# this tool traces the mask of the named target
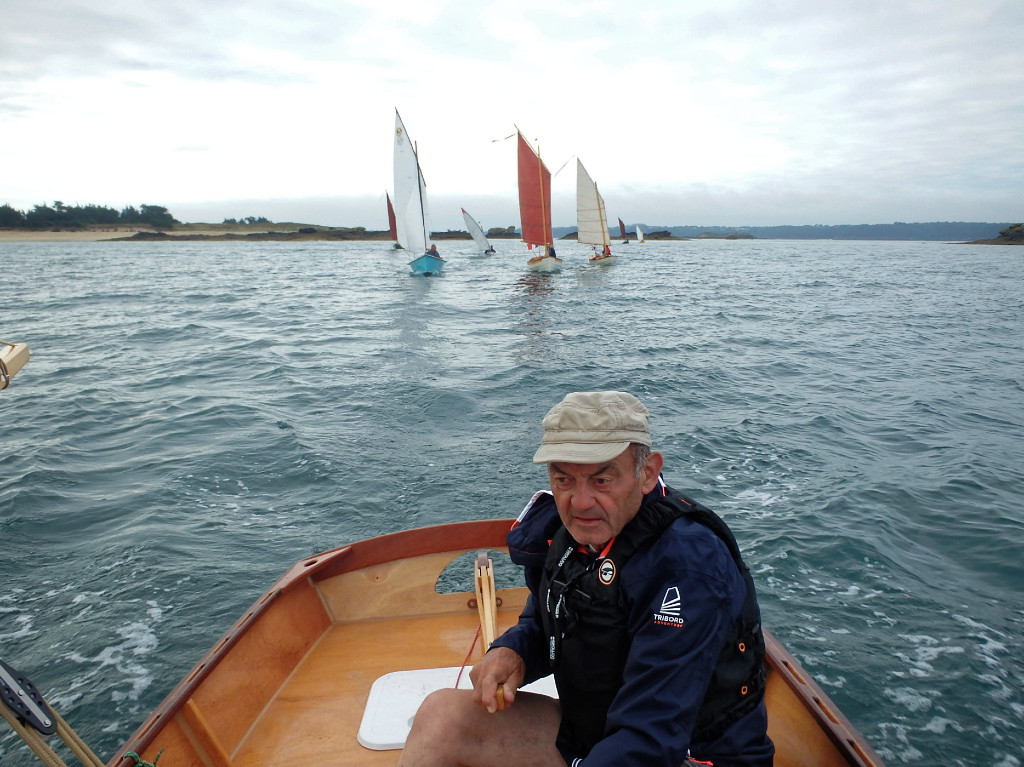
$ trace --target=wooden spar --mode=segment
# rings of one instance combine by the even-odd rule
[[[481,632],[483,640],[481,649],[485,655],[497,636],[497,603],[492,562],[485,552],[478,552],[475,573],[476,596],[481,625]],[[496,692],[496,710],[500,711],[505,709],[505,695],[503,685],[498,684]]]
[[[423,191],[424,181],[418,157],[418,142],[413,142],[413,153],[416,164],[416,171],[417,175],[416,182],[420,211],[420,220],[423,231],[423,235],[424,243],[429,246],[429,235],[423,198]]]
[[[481,624],[482,648],[485,653],[497,636],[497,621],[496,617],[497,607],[493,570],[491,561],[485,552],[479,552],[477,558],[475,573],[475,584],[478,610]]]
[[[550,244],[550,233],[547,227],[547,217],[546,213],[548,203],[545,198],[544,175],[544,166],[541,157],[539,143],[538,144],[536,154],[538,169],[540,191],[541,209],[541,220],[544,239],[544,256],[548,256],[548,247]]]
[[[595,197],[597,197],[601,230],[602,234],[603,244],[606,248],[610,245],[607,234],[607,221],[605,209],[597,184],[594,182]]]

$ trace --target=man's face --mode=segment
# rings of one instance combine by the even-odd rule
[[[651,454],[640,476],[636,476],[633,452],[627,449],[610,462],[602,464],[579,464],[556,462],[548,464],[549,479],[560,518],[575,540],[581,544],[600,547],[616,536],[638,511],[643,497],[656,483],[663,462],[660,453]]]

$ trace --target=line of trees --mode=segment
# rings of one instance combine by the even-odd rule
[[[95,205],[69,206],[60,201],[55,201],[52,206],[36,204],[31,211],[21,212],[7,204],[0,206],[0,228],[57,229],[74,229],[92,226],[145,225],[160,229],[168,229],[179,223],[165,207],[157,205],[128,206],[119,211],[113,208]]]
[[[261,216],[259,217],[250,216],[238,219],[234,218],[224,218],[222,223],[231,225],[242,224],[248,225],[263,224],[269,224],[273,222],[266,218]]]

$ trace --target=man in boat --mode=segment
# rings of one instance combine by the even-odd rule
[[[507,536],[511,558],[523,566],[530,596],[517,624],[499,637],[471,672],[473,691],[449,689],[430,694],[418,712],[399,765],[473,765],[503,767],[510,765],[675,767],[696,762],[724,767],[771,767],[775,748],[766,733],[764,643],[754,585],[728,526],[709,509],[669,488],[662,479],[663,455],[651,450],[648,411],[638,399],[624,392],[577,392],[568,395],[545,415],[543,441],[532,460],[547,465],[551,490],[536,493]],[[518,689],[553,672],[559,700]]]
[[[432,242],[427,250],[426,254],[434,256],[439,258],[439,254],[436,245]]]

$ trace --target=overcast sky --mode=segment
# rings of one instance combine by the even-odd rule
[[[182,221],[212,221],[253,215],[283,221],[386,229],[384,192],[391,187],[394,112],[397,107],[419,150],[435,229],[464,228],[459,208],[466,207],[485,227],[519,225],[513,133],[517,125],[539,148],[554,173],[554,224],[574,225],[575,155],[581,159],[604,195],[610,217],[654,225],[752,225],[969,221],[1016,222],[1024,219],[1024,6],[1022,0],[462,0],[148,0],[0,0],[0,200],[24,211],[39,203],[166,206]]]

